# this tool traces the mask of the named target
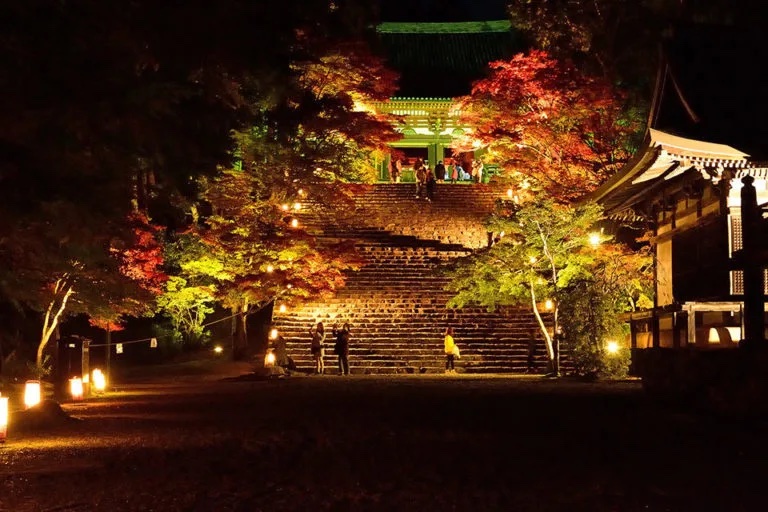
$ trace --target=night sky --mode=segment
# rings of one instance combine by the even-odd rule
[[[440,22],[469,21],[480,21],[506,19],[506,8],[507,0],[380,0],[381,20],[393,22],[397,21]]]

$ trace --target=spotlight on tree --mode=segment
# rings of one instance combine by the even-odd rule
[[[546,310],[551,310],[554,308],[554,304],[552,300],[550,299],[546,299],[544,306]]]
[[[594,232],[596,233],[591,233],[589,236],[589,242],[592,247],[596,247],[600,245],[602,237],[601,237],[600,233]]]
[[[271,273],[275,270],[274,269],[273,265],[269,264],[271,265],[267,265],[266,270],[267,273]]]
[[[619,344],[615,341],[608,341],[606,344],[606,351],[610,354],[617,354],[619,350]]]

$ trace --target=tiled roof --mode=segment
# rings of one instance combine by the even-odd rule
[[[379,48],[391,67],[401,73],[400,88],[397,95],[401,97],[454,97],[469,93],[472,82],[484,76],[489,62],[507,58],[522,50],[521,42],[511,29],[508,21],[445,23],[384,23],[377,28]]]

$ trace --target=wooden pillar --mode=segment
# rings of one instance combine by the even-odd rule
[[[761,220],[761,214],[757,204],[756,191],[753,184],[754,178],[750,176],[745,176],[741,178],[743,185],[741,193],[742,250],[743,256],[742,260],[744,283],[744,345],[748,346],[763,342],[765,325],[764,314],[764,286],[763,271],[759,257],[761,242],[759,233]]]
[[[681,328],[682,322],[680,318],[680,312],[672,312],[672,324],[673,337],[672,344],[673,348],[680,348],[680,340]]]
[[[696,314],[694,308],[689,306],[687,309],[687,345],[691,346],[695,345],[696,341]]]

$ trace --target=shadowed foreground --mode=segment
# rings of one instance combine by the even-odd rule
[[[766,423],[732,421],[666,409],[647,402],[636,383],[590,384],[517,378],[327,376],[265,381],[209,381],[136,385],[101,399],[64,408],[80,421],[10,433],[8,443],[0,449],[0,511],[259,511],[532,510],[604,511],[613,510],[759,510],[766,496]]]

